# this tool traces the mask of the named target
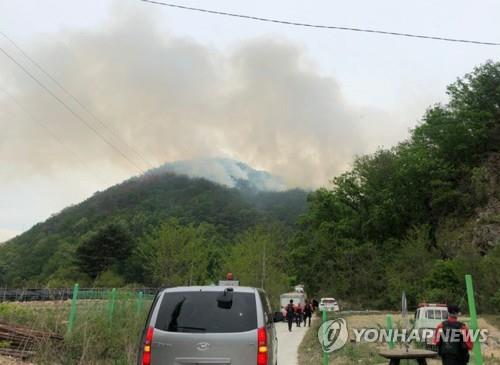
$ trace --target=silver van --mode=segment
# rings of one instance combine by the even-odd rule
[[[152,305],[142,337],[138,360],[138,365],[186,365],[203,364],[220,365],[224,364],[241,365],[277,365],[277,341],[273,313],[264,290],[248,287],[200,286],[191,286],[166,289],[158,293]]]

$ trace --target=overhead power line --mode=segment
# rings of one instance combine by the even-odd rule
[[[219,11],[201,8],[190,7],[176,4],[153,0],[140,0],[142,2],[174,8],[211,14],[240,18],[264,22],[276,23],[278,24],[303,27],[336,30],[369,33],[393,36],[415,38],[451,42],[473,44],[477,45],[500,46],[500,43],[465,39],[452,38],[437,36],[387,31],[374,29],[328,25],[315,24],[269,18],[260,17],[242,14]]]
[[[137,169],[141,173],[146,172],[131,159],[118,147],[110,141],[104,136],[94,127],[83,118],[77,113],[66,103],[60,98],[51,90],[30,72],[20,63],[12,56],[0,47],[0,51],[41,87],[48,93],[57,101],[69,112],[102,140],[106,144],[110,147],[126,160],[130,163],[130,165]]]
[[[37,62],[29,55],[12,39],[4,33],[0,31],[0,34],[5,38],[25,57],[36,67],[48,78],[55,84],[70,98],[76,103],[85,111],[95,120],[104,127],[107,131],[118,139],[130,150],[140,159],[147,165],[151,168],[155,166],[147,160],[131,145],[120,136],[119,133],[106,123],[99,118],[75,96],[71,93],[54,77],[50,74]]]

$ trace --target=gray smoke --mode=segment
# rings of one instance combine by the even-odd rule
[[[377,146],[395,142],[400,136],[391,135],[397,118],[382,111],[360,106],[345,100],[340,87],[334,78],[320,74],[306,56],[304,49],[286,40],[269,38],[248,40],[228,51],[221,51],[188,39],[161,32],[155,27],[155,18],[139,13],[132,14],[119,12],[113,22],[93,32],[65,31],[51,46],[39,47],[36,40],[25,49],[97,115],[109,124],[151,164],[157,166],[167,161],[220,157],[232,158],[283,177],[288,186],[317,186],[326,184],[333,176],[346,169],[355,155],[375,150]],[[85,161],[84,165],[52,139],[42,128],[30,121],[0,92],[0,164],[9,166],[9,170],[2,170],[1,178],[5,180],[60,173],[71,170],[84,171],[97,178],[114,181],[132,175],[135,170],[119,155],[101,141],[6,60],[2,57],[0,83]],[[26,66],[93,125],[116,144],[145,170],[148,166],[65,96],[30,64],[25,62]],[[21,58],[12,47],[8,51]]]

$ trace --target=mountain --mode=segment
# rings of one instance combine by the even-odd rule
[[[208,160],[215,168],[216,172],[205,171],[207,177],[226,179],[224,185],[202,178],[177,174],[171,171],[183,172],[195,176],[199,162],[182,162],[165,165],[142,176],[129,179],[102,192],[98,192],[84,202],[67,208],[43,222],[37,224],[28,231],[0,246],[0,285],[43,285],[65,266],[74,268],[76,248],[105,227],[118,223],[125,227],[134,242],[139,242],[173,218],[183,225],[209,224],[213,229],[213,238],[224,245],[231,244],[236,236],[256,226],[277,224],[293,231],[298,216],[305,212],[307,192],[298,189],[285,190],[278,180],[266,172],[255,170],[234,160]]]
[[[161,174],[165,172],[171,172],[186,175],[190,177],[204,178],[211,181],[225,186],[260,191],[285,191],[287,187],[281,178],[275,176],[265,171],[257,170],[240,161],[224,158],[214,158],[210,159],[202,159],[184,160],[167,163],[156,169],[150,171],[149,174]]]

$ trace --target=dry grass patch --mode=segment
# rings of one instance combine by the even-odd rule
[[[4,356],[0,356],[0,365],[33,365],[32,363],[24,362],[17,360],[13,358]]]
[[[10,323],[29,327],[33,329],[54,332],[65,338],[57,347],[49,342],[39,344],[35,355],[29,359],[34,363],[55,365],[59,364],[100,365],[126,365],[135,363],[140,336],[151,301],[146,299],[139,313],[135,299],[116,299],[113,316],[110,316],[108,301],[104,300],[80,300],[78,304],[75,323],[71,335],[66,334],[70,301],[62,302],[4,303],[0,303],[0,320]],[[7,358],[0,359],[10,365]]]

